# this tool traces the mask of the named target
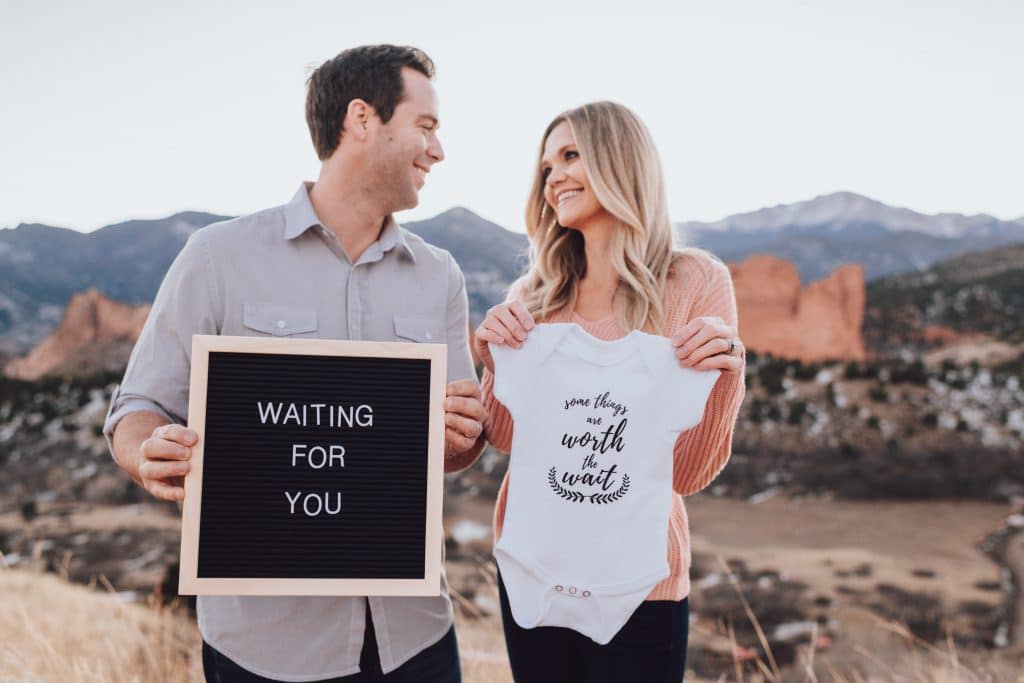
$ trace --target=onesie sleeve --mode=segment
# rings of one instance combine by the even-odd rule
[[[662,403],[667,409],[666,421],[670,429],[675,432],[685,431],[700,423],[703,417],[708,399],[721,372],[719,369],[699,370],[677,366],[674,355],[666,371],[666,394]]]
[[[514,414],[521,404],[519,395],[524,385],[522,381],[523,371],[529,352],[528,343],[517,350],[504,345],[489,345],[494,364],[493,381],[493,397]]]

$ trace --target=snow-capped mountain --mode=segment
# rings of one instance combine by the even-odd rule
[[[910,209],[890,206],[865,196],[850,192],[837,192],[804,201],[765,208],[755,211],[733,215],[713,223],[687,222],[678,226],[685,231],[732,231],[744,233],[781,230],[788,228],[826,228],[832,232],[875,226],[894,232],[911,231],[942,238],[1016,236],[1024,241],[1024,217],[1014,221],[1003,221],[987,214],[964,215],[955,213],[925,214]]]
[[[713,223],[689,222],[677,225],[681,242],[706,248],[725,260],[741,260],[755,253],[769,253],[795,263],[803,282],[821,278],[845,263],[861,263],[867,280],[898,272],[921,271],[937,262],[966,252],[990,249],[1013,243],[1024,243],[1024,219],[1005,221],[983,214],[969,216],[950,213],[928,215],[904,208],[892,207],[867,197],[849,192],[838,192],[808,200],[730,216]]]

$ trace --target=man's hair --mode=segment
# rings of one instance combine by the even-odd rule
[[[333,154],[343,133],[343,122],[350,102],[354,99],[361,99],[370,104],[385,125],[391,118],[404,95],[401,72],[404,67],[411,68],[432,79],[436,70],[431,59],[422,51],[414,47],[386,45],[351,47],[321,65],[312,73],[307,82],[306,119],[319,160],[325,160]]]

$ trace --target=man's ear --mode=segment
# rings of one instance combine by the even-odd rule
[[[370,123],[372,118],[376,115],[373,107],[363,100],[357,98],[350,101],[348,106],[343,124],[343,128],[344,134],[350,134],[354,139],[363,140],[367,137]]]

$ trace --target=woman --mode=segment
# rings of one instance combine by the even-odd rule
[[[680,366],[699,370],[720,369],[699,423],[679,435],[673,450],[673,492],[666,551],[671,575],[656,586],[609,643],[600,645],[572,629],[546,626],[526,630],[511,617],[506,586],[499,582],[506,642],[515,681],[533,683],[549,681],[682,681],[687,643],[690,548],[686,513],[681,498],[705,488],[723,468],[730,454],[734,423],[744,395],[744,347],[738,338],[735,299],[728,267],[709,253],[698,249],[673,250],[661,164],[648,130],[631,111],[615,103],[597,101],[556,116],[546,130],[525,217],[531,246],[531,264],[527,274],[514,284],[505,303],[491,309],[475,334],[476,349],[484,364],[483,393],[488,415],[484,425],[489,443],[508,453],[514,429],[509,411],[494,398],[494,366],[489,344],[520,348],[537,323],[574,322],[595,338],[614,341],[635,330],[670,337]],[[495,541],[501,536],[510,484],[507,475],[498,495],[494,517]]]

